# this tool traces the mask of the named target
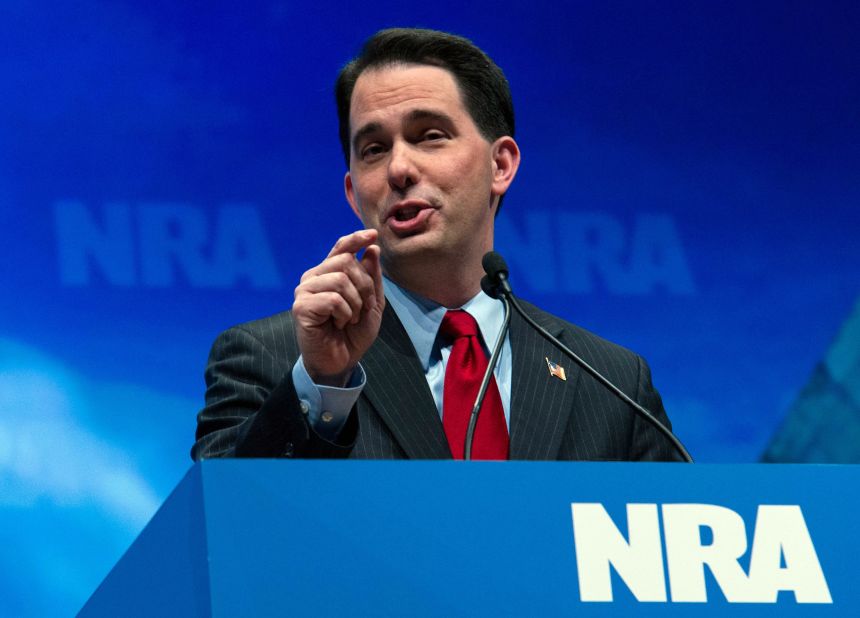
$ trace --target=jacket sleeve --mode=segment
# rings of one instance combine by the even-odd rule
[[[191,450],[194,461],[212,457],[259,457],[338,458],[348,457],[354,445],[358,429],[357,413],[354,408],[335,442],[331,442],[318,435],[308,422],[307,408],[297,397],[291,373],[293,354],[275,354],[272,346],[246,328],[239,326],[230,329],[219,335],[212,347],[205,373],[206,386],[205,405],[198,415],[196,441]]]
[[[631,444],[630,461],[684,461],[669,439],[637,412],[631,409],[630,411],[635,417]],[[661,396],[652,384],[650,368],[645,360],[637,355],[638,367],[638,380],[636,401],[647,410],[662,424],[671,431],[672,426],[663,405]]]

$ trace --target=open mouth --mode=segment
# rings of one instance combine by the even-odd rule
[[[415,218],[422,209],[418,207],[409,207],[397,210],[394,214],[395,221],[408,221]]]
[[[431,205],[418,201],[414,203],[406,203],[395,206],[390,212],[387,217],[387,226],[397,234],[403,236],[418,233],[425,229],[430,217],[436,211]]]

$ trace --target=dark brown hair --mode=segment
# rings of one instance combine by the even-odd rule
[[[379,31],[366,41],[359,55],[342,68],[337,78],[335,91],[339,123],[339,134],[347,167],[350,161],[350,133],[349,118],[351,98],[357,79],[365,69],[402,63],[431,65],[450,71],[458,85],[464,105],[483,137],[491,142],[505,135],[514,136],[514,110],[508,82],[500,68],[480,49],[468,39],[448,33],[424,29],[394,28]]]

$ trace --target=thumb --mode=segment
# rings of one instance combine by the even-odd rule
[[[381,310],[384,306],[384,291],[382,275],[381,258],[381,251],[379,245],[370,245],[365,251],[361,260],[361,264],[372,279],[374,284],[374,298],[376,305]]]

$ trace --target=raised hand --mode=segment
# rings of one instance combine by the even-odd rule
[[[377,337],[385,304],[380,261],[380,248],[374,244],[377,239],[377,230],[365,229],[340,238],[322,263],[304,273],[295,292],[295,300],[292,308],[300,351],[308,374],[317,384],[344,386],[356,365]],[[365,253],[359,261],[355,255],[363,249]]]

